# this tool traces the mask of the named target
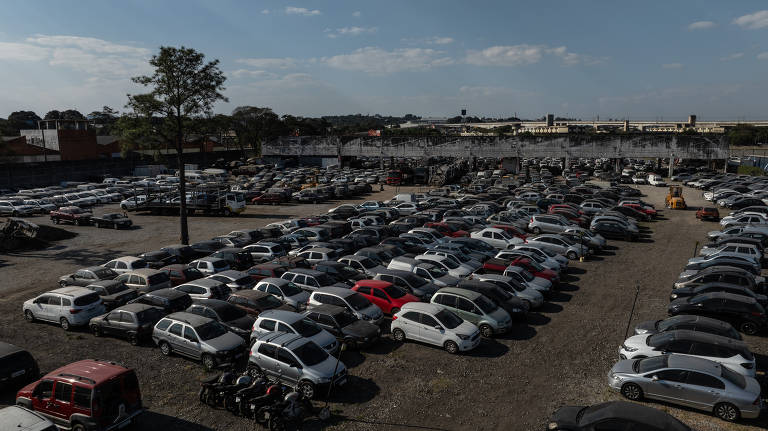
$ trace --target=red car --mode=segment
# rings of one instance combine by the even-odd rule
[[[251,203],[255,205],[262,204],[273,204],[273,205],[285,202],[285,200],[282,195],[275,193],[265,193],[252,199]]]
[[[246,270],[244,272],[248,273],[253,280],[259,281],[265,278],[280,278],[282,274],[288,270],[288,267],[279,264],[271,263],[265,263],[261,264],[257,264]]]
[[[700,220],[705,220],[709,219],[710,220],[719,221],[720,217],[719,210],[713,207],[703,207],[696,211],[696,218]]]
[[[401,309],[404,304],[411,302],[419,302],[418,298],[399,287],[388,282],[376,280],[360,280],[351,289],[364,296],[374,304],[381,308],[384,313],[394,315]]]
[[[554,208],[549,214],[556,214],[561,215],[570,221],[577,224],[583,228],[588,228],[590,223],[588,219],[584,217],[577,212],[573,210],[564,208]]]
[[[497,224],[490,227],[501,229],[505,231],[509,234],[516,237],[523,239],[525,241],[527,237],[525,233],[515,226],[503,224]]]
[[[69,206],[65,207],[62,207],[57,210],[50,212],[50,219],[55,225],[63,222],[67,222],[75,224],[79,226],[84,225],[91,224],[91,220],[92,214],[76,206]]]
[[[37,412],[45,416],[62,428],[77,430],[99,431],[117,429],[121,429],[129,424],[144,411],[138,380],[134,370],[119,365],[113,362],[98,360],[82,360],[57,369],[44,376],[39,380],[24,387],[17,393],[16,404]]]
[[[424,228],[432,228],[438,231],[444,235],[444,236],[456,238],[461,237],[469,237],[469,233],[466,231],[456,228],[456,227],[444,222],[429,222],[424,224]]]
[[[182,264],[174,264],[160,268],[160,271],[167,273],[174,287],[197,279],[203,278],[204,276],[200,271],[195,268],[192,268]]]
[[[639,204],[631,203],[624,203],[622,206],[628,207],[636,210],[652,217],[656,217],[657,216],[657,212],[656,210]]]
[[[537,262],[527,258],[518,258],[509,262],[511,266],[517,266],[525,269],[537,277],[540,277],[549,280],[555,286],[559,281],[559,275],[554,271],[544,267]]]
[[[584,214],[579,207],[577,207],[568,203],[563,203],[561,204],[553,204],[549,206],[548,211],[549,214],[554,214],[556,213],[555,209],[565,209],[574,211],[578,212],[576,213],[582,215]]]
[[[507,267],[510,266],[510,262],[508,260],[495,258],[490,258],[483,263],[483,266],[476,272],[483,274],[495,274],[499,275],[503,274]]]

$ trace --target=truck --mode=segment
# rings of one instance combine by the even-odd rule
[[[227,186],[206,186],[193,187],[187,192],[186,201],[187,214],[191,215],[197,212],[209,215],[224,215],[231,216],[241,214],[245,209],[245,198],[243,192],[233,191]],[[146,198],[144,201],[138,201],[126,207],[126,211],[149,212],[156,214],[178,214],[180,203],[180,197],[177,190],[161,192],[150,192],[145,194]]]

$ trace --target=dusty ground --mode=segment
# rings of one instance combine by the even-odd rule
[[[694,249],[695,242],[705,240],[705,232],[717,228],[716,224],[696,221],[693,211],[667,211],[661,220],[647,224],[647,236],[639,243],[610,242],[610,250],[585,262],[576,264],[562,291],[539,312],[531,314],[529,322],[502,338],[484,341],[479,350],[455,357],[435,348],[412,343],[398,345],[387,338],[367,352],[344,352],[342,358],[352,377],[348,386],[330,400],[338,419],[327,425],[338,429],[544,430],[550,413],[563,404],[588,404],[621,398],[607,389],[605,375],[617,358],[617,348],[623,340],[628,324],[664,316],[670,287]],[[115,256],[141,252],[177,242],[177,222],[174,218],[133,215],[137,228],[129,231],[100,230],[92,227],[65,227],[80,234],[44,250],[0,255],[0,339],[25,347],[35,355],[44,371],[86,357],[116,360],[137,369],[145,401],[150,410],[137,430],[247,430],[259,428],[252,423],[200,405],[196,399],[197,381],[205,374],[199,364],[178,357],[166,358],[150,346],[132,347],[124,341],[106,338],[96,339],[86,332],[67,333],[49,324],[27,324],[21,316],[21,303],[36,294],[56,287],[57,277],[83,266],[103,263]],[[190,230],[193,241],[205,239],[239,228],[261,226],[274,220],[323,212],[336,204],[249,207],[245,215],[237,218],[191,217]],[[756,430],[768,427],[765,414],[760,420],[732,426],[699,412],[678,409],[655,402],[649,405],[669,411],[699,430]],[[768,337],[746,337],[758,357],[758,369],[768,369]],[[662,208],[665,188],[642,187],[647,200]],[[686,188],[685,196],[691,206],[704,204],[698,191]],[[396,191],[386,190],[367,198],[386,200]],[[636,288],[641,289],[634,314],[628,323]],[[14,394],[5,394],[0,402],[12,402]],[[36,217],[33,222],[49,223],[44,217]]]

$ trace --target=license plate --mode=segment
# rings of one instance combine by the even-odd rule
[[[17,371],[11,374],[11,378],[14,378],[22,375],[25,374],[26,371],[23,369],[18,371]]]

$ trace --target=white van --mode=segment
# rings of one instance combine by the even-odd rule
[[[666,184],[661,176],[656,174],[649,174],[647,178],[648,184],[652,186],[662,187],[666,186]]]

